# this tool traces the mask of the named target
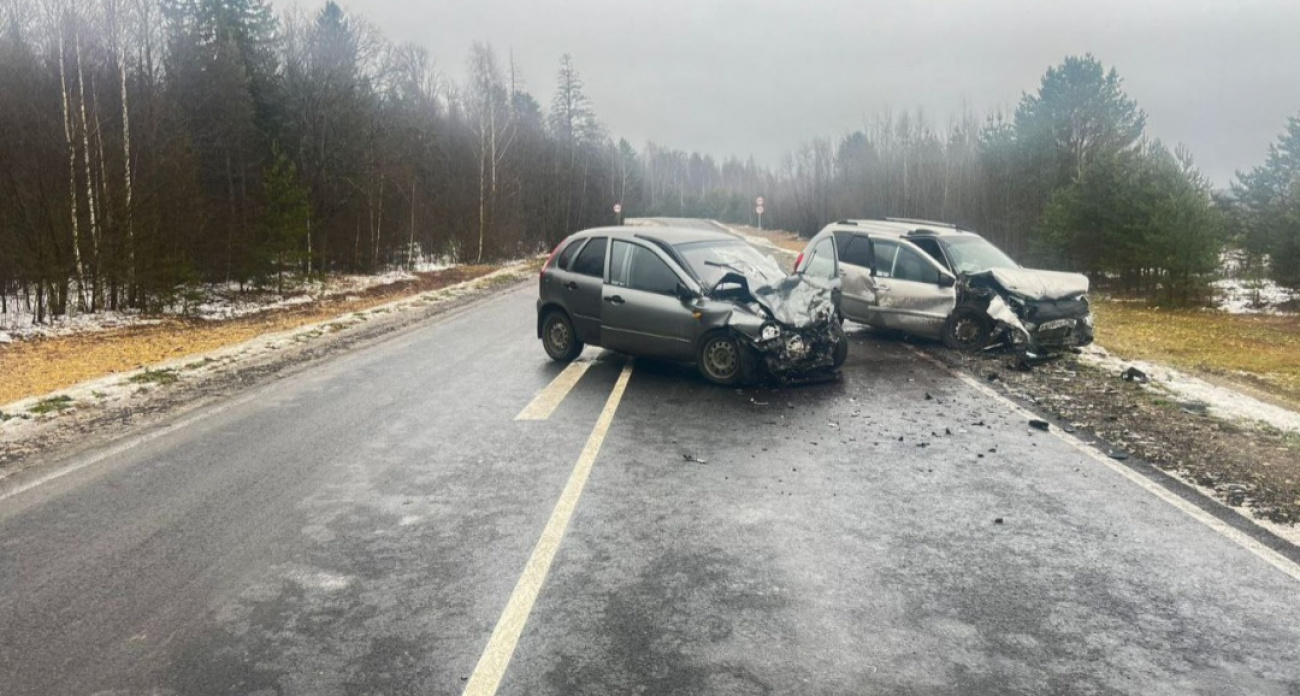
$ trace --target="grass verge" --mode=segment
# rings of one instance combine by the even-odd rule
[[[85,334],[16,342],[0,345],[0,385],[0,405],[66,388],[84,381],[136,369],[140,366],[207,352],[246,341],[264,334],[283,331],[353,313],[358,313],[395,300],[481,277],[499,269],[494,266],[460,266],[428,273],[418,273],[416,279],[373,288],[349,297],[335,296],[316,302],[278,309],[224,321],[211,321],[166,317],[158,324]],[[130,381],[143,385],[171,383],[177,379],[175,371],[159,370],[136,375]]]
[[[1097,342],[1118,356],[1168,364],[1189,371],[1206,373],[1262,390],[1294,408],[1300,408],[1300,316],[1237,315],[1197,309],[1166,309],[1147,307],[1138,303],[1100,299],[1093,302],[1097,321]]]

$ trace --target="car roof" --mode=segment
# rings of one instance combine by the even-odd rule
[[[900,237],[954,237],[959,236],[978,237],[974,232],[951,223],[919,219],[897,218],[881,218],[879,219],[855,219],[841,220],[827,226],[832,231],[860,231],[878,235]]]
[[[696,242],[711,241],[743,241],[738,237],[724,232],[681,227],[661,227],[624,226],[620,227],[606,227],[583,230],[573,237],[608,236],[618,239],[631,239],[635,238],[672,246]]]

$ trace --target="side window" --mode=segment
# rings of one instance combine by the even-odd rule
[[[899,246],[894,267],[894,278],[904,280],[932,284],[937,284],[939,280],[939,272],[917,252],[905,247]]]
[[[592,238],[579,254],[573,264],[572,272],[599,278],[603,278],[606,246],[606,238],[602,237]]]
[[[834,241],[832,236],[824,239],[813,248],[811,257],[805,266],[804,274],[812,277],[829,280],[836,276],[836,270],[834,252]]]
[[[841,247],[840,262],[868,269],[872,266],[872,246],[870,241],[867,237],[853,234],[847,244]]]
[[[948,267],[947,263],[937,241],[933,239],[912,239],[913,244],[920,248],[939,263],[941,266]]]
[[[627,286],[633,289],[665,295],[674,295],[679,279],[674,271],[650,250],[639,246],[629,245],[630,249]]]
[[[557,260],[556,266],[563,270],[571,270],[571,264],[574,258],[583,245],[584,239],[577,239],[570,242],[561,252]]]
[[[890,241],[877,240],[873,240],[876,264],[877,276],[883,278],[889,278],[893,277],[894,260],[898,250],[898,244]]]
[[[632,251],[635,247],[630,243],[618,240],[613,240],[610,258],[610,285],[625,287],[628,283],[628,277],[629,259]]]

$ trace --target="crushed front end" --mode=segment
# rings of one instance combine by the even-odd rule
[[[792,275],[767,284],[750,286],[751,279],[737,274],[729,274],[720,285],[729,284],[732,289],[714,295],[714,299],[725,299],[737,305],[727,318],[727,326],[748,341],[765,372],[781,381],[795,381],[819,372],[830,372],[837,368],[847,347],[842,329],[837,319],[831,288],[817,284],[799,275]],[[768,280],[755,278],[756,283]]]
[[[1089,285],[1087,277],[1080,274],[1018,269],[995,269],[965,276],[959,286],[959,304],[969,304],[982,308],[995,323],[994,337],[1002,337],[1004,343],[1032,354],[1057,351],[1089,345],[1094,339],[1094,322],[1087,296]]]

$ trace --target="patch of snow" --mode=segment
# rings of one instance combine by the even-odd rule
[[[1183,401],[1205,405],[1209,414],[1218,418],[1250,424],[1263,423],[1283,431],[1300,432],[1300,413],[1262,401],[1228,388],[1215,385],[1172,368],[1143,361],[1120,359],[1099,346],[1093,345],[1084,349],[1080,357],[1082,361],[1118,376],[1129,367],[1135,367],[1147,375],[1151,384],[1168,392]]]
[[[1268,279],[1250,280],[1234,278],[1229,278],[1212,282],[1218,308],[1232,314],[1294,314],[1295,312],[1286,306],[1300,303],[1300,294],[1280,286]]]

